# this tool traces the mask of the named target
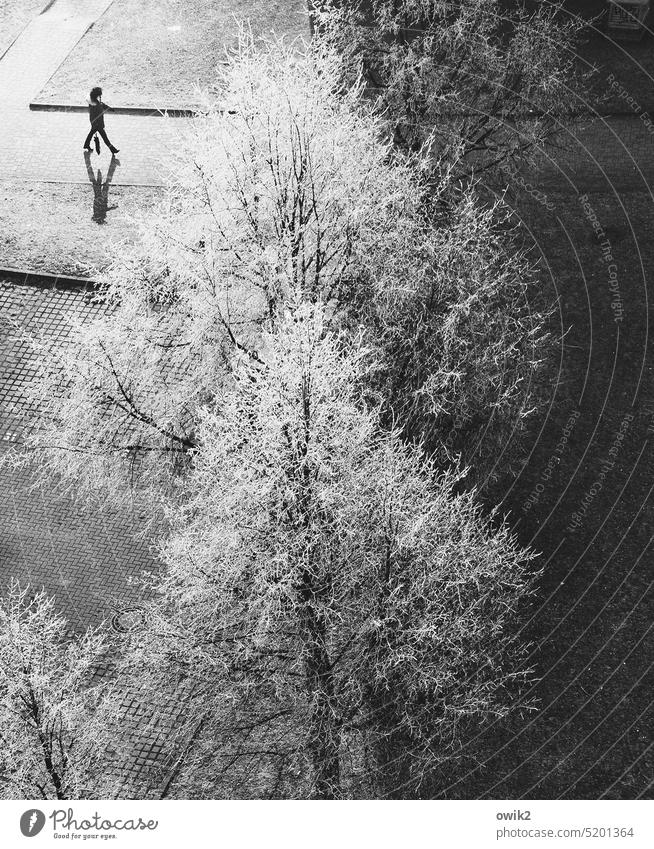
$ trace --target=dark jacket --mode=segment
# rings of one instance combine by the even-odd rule
[[[111,108],[109,105],[103,102],[93,101],[88,101],[89,111],[89,118],[92,126],[96,129],[104,128],[104,112]]]

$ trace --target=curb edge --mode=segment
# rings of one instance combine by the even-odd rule
[[[81,289],[95,290],[99,284],[92,278],[63,274],[8,267],[0,267],[0,283],[7,280],[20,285],[37,286],[42,288],[61,289],[72,289],[77,290]]]

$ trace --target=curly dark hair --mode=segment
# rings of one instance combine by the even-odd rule
[[[93,87],[90,92],[90,99],[94,101],[97,100],[98,97],[102,95],[102,89],[99,86]]]

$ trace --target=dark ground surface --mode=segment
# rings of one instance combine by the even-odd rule
[[[508,510],[521,541],[541,551],[544,570],[527,633],[534,645],[531,659],[540,680],[529,694],[539,699],[540,711],[487,730],[470,746],[481,763],[446,783],[445,796],[504,798],[653,798],[654,654],[652,577],[654,398],[654,356],[651,342],[654,254],[651,223],[654,210],[652,155],[654,137],[643,112],[654,113],[654,36],[647,32],[640,42],[613,41],[600,24],[580,48],[581,60],[598,65],[600,81],[618,81],[606,106],[633,115],[597,123],[567,138],[568,150],[555,156],[531,183],[547,195],[540,203],[519,190],[512,202],[536,242],[548,288],[559,303],[557,322],[564,336],[548,413],[532,424],[531,450],[518,480],[495,490],[488,498]],[[599,5],[581,0],[565,6],[588,17]],[[596,233],[590,220],[594,212],[601,229]],[[631,105],[619,91],[633,97]]]
[[[651,286],[654,250],[651,237],[652,197],[649,191],[622,192],[607,184],[604,191],[591,192],[587,197],[605,233],[598,239],[577,197],[568,192],[547,194],[551,210],[520,195],[512,200],[536,241],[543,265],[543,279],[560,306],[556,321],[564,335],[548,411],[532,423],[523,470],[515,480],[488,492],[489,503],[501,503],[521,541],[542,552],[543,573],[526,634],[533,643],[531,659],[540,680],[527,695],[538,698],[539,710],[485,730],[468,748],[480,763],[442,781],[430,795],[469,798],[651,798],[654,761],[651,730],[654,718],[652,548],[654,517],[652,445],[654,441],[654,357],[649,336],[652,313]],[[612,259],[606,260],[599,243],[609,240]]]
[[[652,31],[654,16],[651,10],[645,21],[645,29],[639,40],[626,40],[617,36],[615,32],[608,29],[606,13],[589,26],[578,49],[579,64],[583,69],[598,68],[595,83],[597,92],[606,95],[601,107],[602,111],[636,111],[637,107],[654,115],[654,35]],[[568,0],[565,5],[570,12],[589,20],[605,8],[605,4],[587,0]],[[634,99],[629,103],[629,96]]]
[[[97,179],[97,185],[7,181],[0,182],[0,267],[15,267],[37,271],[93,277],[110,262],[114,243],[135,240],[137,229],[129,213],[156,214],[156,205],[162,194],[162,189],[107,184],[107,169],[104,162],[99,163],[96,158],[92,170]],[[101,195],[104,181],[103,205],[96,200],[96,188]]]

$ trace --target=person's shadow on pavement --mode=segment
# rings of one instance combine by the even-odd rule
[[[97,169],[97,177],[94,173],[90,162],[91,152],[84,152],[84,158],[88,176],[94,190],[93,213],[92,220],[99,224],[106,223],[106,217],[109,210],[116,209],[118,205],[108,206],[108,201],[109,189],[114,173],[116,166],[120,164],[116,158],[112,157],[106,179],[103,184],[101,170]]]

